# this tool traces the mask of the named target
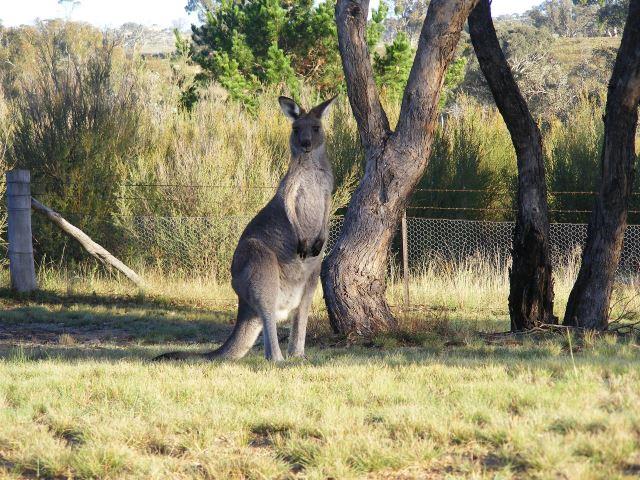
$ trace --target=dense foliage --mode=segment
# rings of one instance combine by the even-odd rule
[[[136,260],[160,258],[152,248],[179,250],[199,270],[225,277],[234,240],[245,219],[263,204],[286,167],[289,123],[281,116],[275,98],[283,92],[296,95],[305,106],[344,88],[335,37],[332,4],[286,3],[270,0],[217,3],[192,2],[206,21],[193,29],[193,39],[179,35],[175,54],[168,58],[142,56],[116,32],[104,33],[86,25],[57,21],[42,23],[35,27],[0,28],[0,159],[3,169],[21,165],[32,170],[35,194],[119,254]],[[497,21],[498,36],[522,90],[543,128],[550,192],[587,191],[595,188],[602,135],[601,109],[619,38],[561,38],[525,18]],[[511,218],[514,198],[515,157],[507,131],[494,106],[467,40],[465,38],[446,76],[440,119],[428,170],[412,200],[410,215],[501,220]],[[376,78],[392,123],[397,120],[400,98],[412,65],[415,44],[410,31],[392,31],[398,20],[383,4],[371,17],[367,33]],[[345,205],[360,173],[362,154],[347,98],[342,94],[328,124],[329,144],[338,179],[337,206]],[[217,218],[196,234],[176,225],[168,236],[151,231],[143,243],[135,234],[134,218],[185,217]],[[45,223],[34,226],[38,259],[83,258],[83,254]],[[549,198],[554,210],[590,210],[593,196],[551,193]],[[216,265],[202,265],[201,248],[214,248],[220,257]],[[553,212],[553,221],[586,221],[587,214]],[[177,185],[211,185],[207,188],[167,187]],[[0,211],[0,230],[4,216]]]
[[[255,107],[255,92],[270,86],[293,96],[299,96],[302,83],[311,85],[325,96],[343,90],[342,69],[338,52],[333,0],[317,4],[310,0],[256,0],[248,1],[225,0],[215,3],[191,2],[186,9],[199,11],[204,21],[201,25],[192,27],[192,46],[188,52],[183,38],[177,37],[177,50],[189,56],[202,69],[195,79],[196,86],[206,84],[213,79],[224,87],[233,98],[250,107]],[[385,21],[388,15],[388,7],[383,1],[373,13],[367,29],[367,38],[370,49],[374,51],[381,39],[385,29]],[[404,72],[410,67],[411,55],[396,60],[393,55],[386,59],[387,69],[397,67]],[[197,98],[191,85],[184,96],[184,102],[189,108]]]
[[[335,90],[342,80],[332,2],[323,2],[316,6],[313,1],[268,0],[244,1],[224,0],[203,9],[204,23],[193,28],[191,57],[203,70],[196,80],[201,83],[214,79],[226,89],[232,97],[246,104],[255,106],[254,92],[265,86],[276,86],[293,95],[299,95],[302,80],[314,85],[321,91]]]
[[[220,2],[190,0],[186,10],[198,12],[204,23],[192,27],[191,41],[178,36],[176,44],[178,52],[200,67],[192,82],[184,85],[182,103],[191,109],[203,87],[213,80],[225,88],[231,97],[251,108],[255,108],[255,94],[269,87],[297,98],[303,84],[326,96],[344,90],[333,12],[334,0],[316,4],[310,0],[224,0]],[[568,65],[550,49],[557,37],[570,38],[601,35],[614,38],[622,31],[628,0],[548,0],[520,17],[508,17],[497,22],[503,48],[527,99],[536,114],[560,115],[586,91],[597,96],[606,79],[617,41],[595,49],[591,58],[585,57],[579,65]],[[419,31],[428,5],[428,0],[404,0],[394,2],[394,15],[385,1],[371,13],[367,30],[367,38],[377,82],[388,98],[399,102],[411,68]],[[447,74],[441,106],[445,106],[460,87],[488,104],[491,100],[469,44],[468,38],[464,38],[455,61]]]

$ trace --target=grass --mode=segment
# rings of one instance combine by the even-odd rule
[[[272,365],[262,359],[259,345],[247,358],[239,362],[155,364],[147,359],[171,347],[202,349],[221,342],[230,330],[235,306],[226,287],[203,282],[154,281],[152,290],[143,295],[116,281],[88,272],[80,279],[50,271],[40,271],[41,293],[16,298],[9,290],[0,290],[0,478],[342,478],[564,478],[587,479],[636,478],[640,472],[640,349],[634,336],[600,335],[570,336],[554,334],[507,336],[478,333],[505,330],[504,272],[482,280],[469,268],[435,276],[427,270],[411,282],[412,297],[430,306],[401,314],[401,331],[350,346],[329,332],[319,298],[315,301],[308,339],[308,360]],[[555,279],[558,290],[571,278],[571,271]],[[390,301],[397,304],[396,285],[391,285]]]
[[[116,361],[107,356],[73,361],[60,353],[35,361],[19,350],[1,364],[3,397],[1,441],[4,471],[53,478],[285,478],[297,475],[307,478],[413,477],[546,478],[633,478],[638,472],[638,392],[637,356],[629,345],[617,346],[617,353],[596,362],[589,358],[607,350],[606,343],[577,358],[577,376],[562,351],[552,344],[436,351],[409,349],[382,352],[331,350],[312,353],[313,361],[274,367],[255,357],[235,364],[154,365],[134,356]]]

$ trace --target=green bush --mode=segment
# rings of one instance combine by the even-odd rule
[[[500,220],[513,218],[511,211],[514,180],[517,174],[515,154],[506,126],[497,110],[484,108],[469,98],[460,95],[455,109],[442,120],[436,132],[426,173],[420,183],[411,205],[417,208],[409,213],[414,216],[427,216],[435,218],[454,218]],[[420,189],[433,190],[452,190],[448,191],[420,191]]]
[[[294,2],[278,0],[253,0],[245,2],[236,2],[225,0],[205,8],[204,23],[199,26],[193,26],[191,57],[202,69],[195,81],[203,86],[214,80],[224,87],[234,99],[253,109],[256,105],[255,94],[265,86],[276,86],[296,96],[300,93],[300,80],[305,77],[322,90],[335,90],[341,81],[340,62],[337,52],[337,39],[335,23],[333,17],[333,2],[324,2],[316,6],[309,0]]]
[[[550,209],[555,210],[550,216],[552,221],[563,222],[588,222],[596,197],[592,192],[597,192],[601,171],[600,163],[604,137],[603,119],[605,98],[590,98],[583,95],[568,115],[569,121],[563,122],[554,119],[545,133],[545,158],[548,187],[550,191]],[[636,194],[631,196],[630,210],[640,211],[640,197]],[[631,212],[628,219],[632,223],[640,222],[640,215]],[[637,193],[638,178],[636,177],[634,189]]]
[[[94,31],[67,23],[51,22],[23,32],[23,42],[31,47],[32,54],[20,59],[19,74],[12,80],[13,94],[10,99],[14,115],[12,142],[6,153],[7,163],[31,170],[33,192],[51,207],[72,214],[73,220],[80,228],[110,244],[118,245],[118,232],[105,224],[114,208],[121,185],[126,177],[130,160],[140,153],[142,143],[139,138],[141,115],[139,79],[135,63],[125,58],[113,40]],[[36,217],[35,222],[39,240],[35,248],[39,256],[58,256],[63,249],[74,259],[82,256],[73,243],[68,246],[66,240],[58,236],[48,222],[42,222]]]
[[[572,111],[570,122],[552,121],[545,134],[545,160],[548,186],[549,192],[561,192],[550,195],[550,209],[555,210],[591,210],[595,199],[594,195],[577,193],[561,193],[565,192],[595,192],[600,174],[599,165],[603,138],[602,107],[584,97]],[[588,214],[552,212],[551,218],[555,221],[588,221]]]
[[[413,62],[415,51],[412,47],[406,34],[400,32],[393,41],[392,43],[386,46],[384,56],[374,52],[374,72],[376,76],[376,82],[386,96],[396,100],[401,99]]]

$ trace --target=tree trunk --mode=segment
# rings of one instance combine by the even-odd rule
[[[339,46],[351,105],[357,123],[366,158],[365,173],[349,204],[341,234],[332,251],[322,264],[322,282],[330,321],[334,331],[347,334],[367,335],[394,328],[397,324],[385,299],[387,261],[392,240],[411,192],[422,176],[427,165],[437,118],[438,102],[446,68],[453,57],[463,24],[478,0],[434,0],[430,3],[422,30],[416,55],[404,94],[398,126],[395,132],[391,132],[386,115],[380,103],[372,72],[365,36],[368,0],[338,0],[336,7]]]
[[[499,43],[491,17],[490,0],[481,0],[469,16],[469,27],[473,46],[481,68],[488,83],[497,106],[509,130],[516,153],[518,170],[518,205],[516,223],[513,236],[512,263],[510,278],[509,308],[512,331],[527,329],[546,323],[557,323],[557,318],[553,316],[553,288],[552,271],[549,255],[549,228],[546,184],[541,134],[516,83]]]
[[[619,263],[624,234],[627,224],[627,211],[634,178],[635,150],[635,140],[638,117],[638,104],[640,100],[640,0],[631,0],[625,28],[610,82],[604,121],[605,126],[603,152],[601,158],[601,177],[598,197],[588,226],[586,243],[578,276],[569,298],[564,319],[565,325],[602,330],[607,329],[611,295],[616,271]]]

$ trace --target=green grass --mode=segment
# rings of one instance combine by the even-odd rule
[[[432,307],[401,316],[401,331],[352,345],[329,333],[321,306],[316,302],[310,326],[308,360],[272,365],[263,360],[260,346],[239,362],[154,364],[148,358],[171,347],[203,349],[219,343],[229,333],[235,312],[224,286],[188,286],[180,288],[168,281],[143,295],[120,283],[95,277],[69,286],[51,273],[40,274],[46,291],[17,298],[6,289],[0,292],[0,478],[336,478],[542,478],[600,479],[637,478],[640,470],[640,349],[634,336],[599,335],[571,336],[549,333],[509,336],[478,333],[504,330],[508,324],[503,302],[492,305],[482,320],[479,305],[503,294],[504,285],[498,280],[460,302],[444,297],[445,280],[426,279],[434,291],[414,280],[411,293]],[[450,277],[452,295],[473,287],[473,278],[461,275]]]

